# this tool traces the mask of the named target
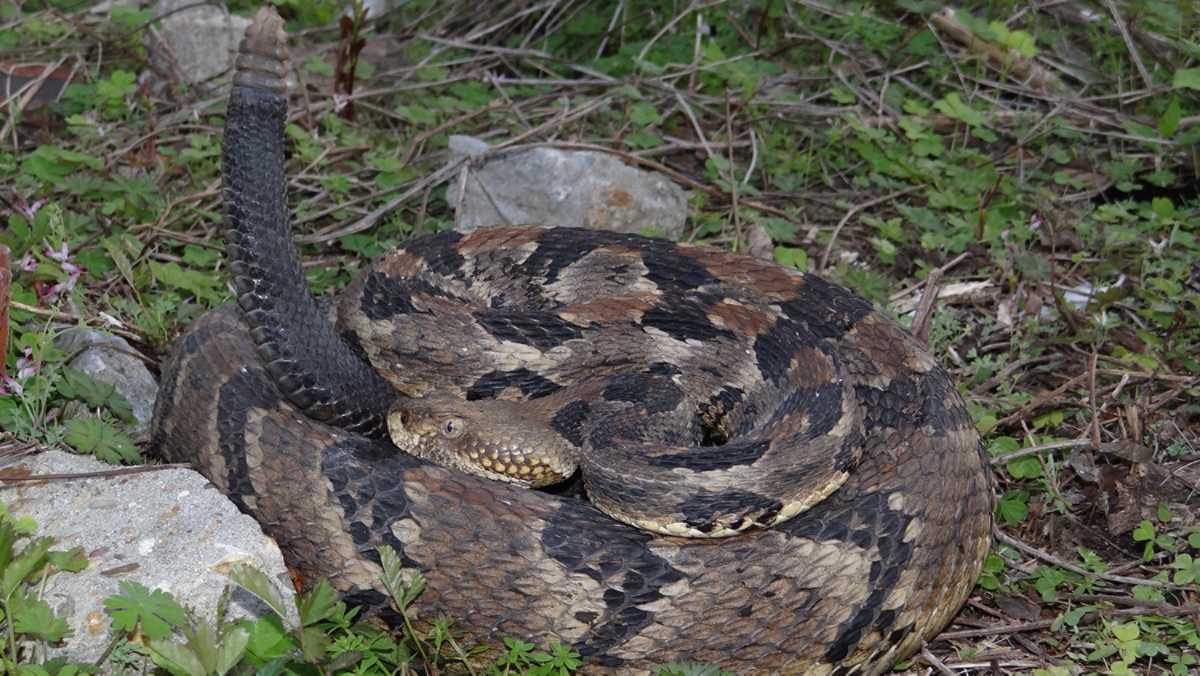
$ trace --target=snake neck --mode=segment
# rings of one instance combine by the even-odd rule
[[[320,312],[303,273],[298,251],[292,236],[287,203],[284,146],[284,129],[287,113],[285,86],[287,52],[281,19],[272,7],[260,9],[240,46],[233,86],[229,101],[222,150],[222,180],[225,205],[226,250],[237,298],[267,370],[288,400],[314,419],[371,437],[386,438],[385,416],[397,392],[349,347]]]

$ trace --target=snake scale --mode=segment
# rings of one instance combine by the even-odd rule
[[[993,499],[979,437],[952,379],[908,332],[856,295],[816,277],[743,256],[627,235],[571,229],[508,227],[441,233],[408,241],[371,265],[345,290],[334,314],[322,310],[308,291],[288,222],[284,148],[286,39],[274,11],[260,13],[243,42],[227,115],[223,162],[228,256],[239,304],[202,315],[180,338],[162,380],[152,433],[152,449],[170,461],[189,462],[263,526],[306,580],[326,575],[343,599],[396,621],[380,582],[379,545],[392,545],[407,568],[423,571],[429,584],[415,604],[420,618],[448,614],[475,640],[494,645],[504,637],[569,644],[584,657],[586,672],[639,673],[667,660],[700,660],[743,673],[879,674],[948,624],[971,590],[989,546]],[[702,531],[716,507],[755,505],[741,514],[756,530],[725,538],[697,539],[656,535],[612,519],[587,500],[492,481],[400,452],[386,439],[386,419],[393,402],[421,402],[408,397],[446,390],[483,403],[544,400],[551,429],[571,438],[581,405],[570,390],[580,373],[605,377],[600,397],[621,401],[663,388],[684,391],[702,423],[691,428],[701,467],[673,449],[653,451],[649,463],[670,475],[703,481],[779,455],[785,464],[762,474],[765,486],[695,489],[682,500],[684,520]],[[796,517],[778,524],[785,503],[767,493],[792,483],[831,484]],[[610,492],[618,501],[651,491],[617,486]],[[790,441],[803,438],[810,451],[791,460]]]

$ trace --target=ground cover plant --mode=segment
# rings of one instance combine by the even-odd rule
[[[313,291],[334,294],[373,256],[408,237],[454,226],[445,186],[464,169],[447,152],[449,134],[469,134],[491,142],[602,149],[634,165],[661,170],[690,192],[686,239],[773,258],[843,283],[915,326],[960,384],[992,457],[997,496],[997,541],[972,600],[953,625],[903,668],[941,672],[1183,674],[1200,670],[1200,523],[1200,213],[1197,209],[1200,126],[1200,7],[1191,2],[971,2],[952,7],[924,0],[871,3],[759,0],[721,2],[553,0],[499,7],[481,0],[413,0],[379,17],[358,13],[340,20],[341,3],[281,0],[301,81],[289,123],[294,220]],[[69,0],[0,4],[0,72],[36,64],[32,78],[61,83],[62,94],[44,102],[13,87],[1,95],[0,242],[11,250],[11,338],[0,344],[0,453],[61,444],[114,461],[137,462],[137,447],[113,424],[129,415],[120,395],[69,369],[50,339],[60,325],[86,323],[124,336],[152,362],[164,358],[189,320],[230,299],[220,237],[219,150],[224,100],[219,81],[187,85],[164,60],[150,11],[116,5],[99,12]],[[183,620],[156,638],[135,618],[149,646],[186,626],[196,657],[175,653],[175,672],[320,668],[363,673],[417,669],[558,673],[574,668],[567,652],[513,642],[497,663],[472,664],[470,642],[448,624],[395,640],[364,629],[317,590],[311,622],[289,634],[280,627],[223,625],[218,617]],[[29,599],[23,618],[41,612],[22,581],[44,569],[36,548],[4,584],[5,599]],[[51,617],[30,625],[4,607],[8,632],[56,641]],[[59,411],[72,398],[102,410],[97,421],[62,424]],[[932,288],[941,290],[936,313],[919,306]],[[669,673],[707,673],[701,665],[671,665]],[[30,534],[26,524],[5,526],[16,536]]]

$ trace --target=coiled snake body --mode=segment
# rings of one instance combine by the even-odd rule
[[[669,660],[709,660],[730,671],[879,674],[939,631],[967,597],[989,545],[992,498],[978,435],[950,377],[911,335],[865,301],[818,278],[732,254],[611,233],[525,227],[442,233],[412,241],[373,264],[347,289],[331,324],[308,292],[287,222],[283,143],[283,34],[276,16],[260,14],[242,46],[222,145],[228,250],[240,308],[219,309],[197,320],[180,341],[164,377],[154,421],[153,447],[167,459],[190,462],[261,523],[307,580],[326,575],[345,600],[387,612],[376,549],[388,543],[430,582],[416,603],[421,617],[449,614],[472,638],[494,643],[505,637],[571,644],[590,667],[635,672]],[[603,470],[587,488],[605,501],[636,501],[686,488],[671,502],[676,525],[705,535],[717,527],[713,514],[731,514],[721,524],[760,530],[712,540],[654,535],[609,518],[589,502],[494,482],[401,453],[382,437],[392,402],[442,389],[481,401],[542,400],[544,427],[571,441],[589,404],[569,394],[582,373],[609,378],[596,396],[622,402],[662,385],[683,392],[698,412],[691,458],[657,447],[647,463],[661,473],[649,483]],[[707,482],[761,463],[776,463],[729,489]],[[776,494],[802,485],[796,500]]]

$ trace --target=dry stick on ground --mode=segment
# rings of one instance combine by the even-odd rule
[[[457,161],[452,162],[438,171],[416,182],[412,187],[373,211],[351,224],[333,231],[323,230],[296,238],[298,243],[307,244],[338,239],[370,228],[380,219],[425,190],[427,186],[435,186],[457,174],[467,162],[466,157]]]
[[[10,265],[10,251],[7,246],[0,244],[0,374],[4,374],[9,332],[9,305],[11,297],[11,285],[12,277]]]
[[[16,476],[11,476],[0,474],[0,483],[7,485],[31,482],[73,480],[87,478],[100,478],[118,476],[170,469],[193,469],[189,463],[174,463],[174,464],[128,467],[118,469],[89,472]]]
[[[889,194],[869,200],[855,206],[848,211],[834,228],[817,268],[818,272],[824,271],[834,245],[840,232],[847,222],[856,214],[866,209],[891,200],[906,194],[925,188],[929,184],[920,184],[893,192]]]
[[[925,659],[936,671],[944,676],[956,676],[955,672],[949,668],[929,650],[927,643],[922,643],[921,657]]]
[[[924,288],[928,280],[928,276],[926,279],[904,289],[889,296],[888,300],[893,303]],[[964,252],[939,268],[945,273],[952,269],[969,256],[971,252]]]
[[[1131,58],[1136,66],[1141,77],[1147,88],[1154,88],[1154,83],[1152,78],[1141,59],[1126,23],[1121,16],[1118,8],[1113,0],[1105,0],[1106,5],[1113,17],[1116,26],[1125,42]]]
[[[419,135],[410,142],[401,163],[401,167],[407,166],[412,158],[413,149],[434,136],[483,114],[504,106],[509,103],[501,99],[497,99],[482,107],[457,117]]]
[[[1091,412],[1091,426],[1092,446],[1093,450],[1100,450],[1101,445],[1100,438],[1100,431],[1099,418],[1096,400],[1096,380],[1097,358],[1094,345],[1093,344],[1089,371],[1090,375],[1089,382],[1089,401]]]
[[[928,345],[928,337],[932,323],[933,313],[939,291],[944,277],[944,273],[941,268],[934,268],[927,274],[926,285],[919,301],[914,317],[911,330],[915,338],[922,343]]]
[[[1093,572],[1059,558],[1043,550],[1036,548],[1006,534],[996,526],[993,530],[996,539],[1038,559],[1084,576],[1118,584],[1147,586],[1165,588],[1176,588],[1176,585],[1153,580]],[[1200,606],[1192,608],[1191,612],[1200,613]]]
[[[995,457],[990,460],[992,465],[1002,465],[1013,459],[1039,453],[1045,451],[1070,448],[1072,449],[1092,446],[1091,439],[1082,439],[1050,443],[1038,445],[1004,454]]]
[[[699,123],[690,106],[683,97],[677,90],[672,90],[679,105],[690,121],[707,154],[711,156],[715,154],[712,149]]]
[[[126,330],[114,327],[109,321],[102,318],[71,314],[52,310],[47,310],[11,300],[10,304],[13,308],[67,322],[100,322],[107,332],[133,340],[144,341],[149,332],[134,325],[126,323]]]
[[[1058,401],[1060,396],[1070,388],[1075,386],[1084,381],[1088,374],[1084,373],[1072,378],[1051,392],[1044,394],[1035,401],[1024,406],[1008,416],[998,420],[986,429],[981,431],[985,434],[991,430],[1004,425],[1019,421],[1031,412],[1051,401]]]
[[[1200,614],[1200,606],[1189,605],[1185,606],[1163,606],[1151,603],[1137,607],[1102,611],[1087,612],[1079,622],[1084,623],[1097,618],[1155,616],[1167,617],[1172,616],[1191,616]],[[1001,625],[985,628],[944,632],[935,637],[934,641],[985,637],[1049,629],[1059,620],[1044,620],[1013,625]]]
[[[734,160],[732,121],[730,98],[730,91],[726,87],[725,94],[726,130],[728,147],[727,147],[729,166],[729,176],[732,213],[735,229],[734,251],[742,250],[743,240],[742,224],[740,218],[738,202],[738,191]]]
[[[1063,87],[1056,77],[1031,60],[1024,58],[1014,50],[1006,48],[978,37],[968,26],[960,21],[952,9],[944,8],[931,15],[930,20],[933,25],[968,47],[969,51],[986,56],[989,63],[1003,71],[1011,72],[1019,81],[1046,92],[1062,91]]]

